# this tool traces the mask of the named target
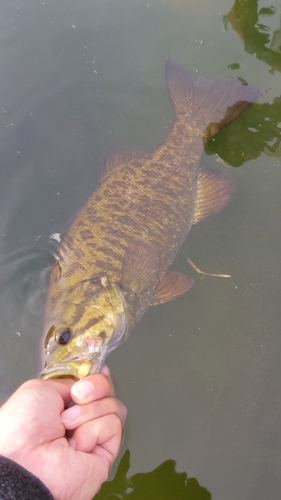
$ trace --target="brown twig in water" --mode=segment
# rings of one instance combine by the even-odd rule
[[[217,274],[209,273],[202,271],[187,257],[188,262],[195,271],[200,274],[215,277],[227,278],[231,278],[231,275],[227,274]]]

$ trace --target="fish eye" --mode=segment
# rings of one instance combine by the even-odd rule
[[[56,332],[56,334],[55,338],[57,343],[61,345],[64,345],[68,343],[71,337],[71,330],[68,328],[64,328],[66,329],[61,329]]]

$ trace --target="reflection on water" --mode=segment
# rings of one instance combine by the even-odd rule
[[[223,130],[213,138],[208,141],[206,151],[210,154],[216,154],[231,166],[238,167],[242,165],[247,161],[258,158],[262,152],[270,156],[280,158],[281,154],[281,96],[274,98],[273,103],[256,104],[244,114],[245,115],[229,125],[229,128]],[[241,135],[241,128],[243,132]]]
[[[200,486],[198,482],[195,478],[188,478],[185,472],[180,473],[175,470],[176,464],[174,460],[167,460],[150,472],[134,474],[133,476],[127,478],[127,474],[130,467],[130,453],[128,449],[121,459],[117,471],[113,480],[108,482],[103,485],[99,493],[95,496],[95,500],[176,500],[211,500],[211,495],[206,488]]]
[[[34,376],[41,366],[38,342],[34,337],[34,332],[40,331],[41,325],[40,319],[43,313],[43,307],[53,256],[37,249],[26,248],[8,254],[0,260],[1,276],[0,301],[2,305],[1,312],[1,333],[2,331],[0,358],[0,376],[4,382],[7,378],[7,369],[14,373],[13,379],[10,383],[9,392],[14,389],[24,380]],[[8,392],[5,382],[2,386],[1,401]],[[30,359],[34,360],[31,364]]]
[[[266,20],[277,13],[281,16],[280,10],[280,5],[278,5],[278,9],[273,5],[259,9],[259,0],[236,0],[230,12],[224,18],[226,28],[229,22],[234,31],[238,34],[244,45],[245,50],[249,53],[255,55],[255,57],[270,66],[272,72],[277,71],[281,71],[281,17],[278,29],[271,29]]]

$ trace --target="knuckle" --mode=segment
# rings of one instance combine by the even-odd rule
[[[127,416],[128,411],[126,406],[125,406],[123,402],[117,399],[116,401],[118,402],[118,413],[120,414],[123,421],[125,423]]]
[[[111,424],[113,429],[115,429],[115,432],[120,434],[122,433],[123,425],[121,418],[117,415],[116,414],[112,414],[111,417]]]
[[[120,411],[120,404],[118,400],[114,398],[110,398],[112,399],[111,403],[112,409],[112,413],[118,415]]]

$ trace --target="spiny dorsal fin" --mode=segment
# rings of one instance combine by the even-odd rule
[[[190,278],[179,272],[165,272],[162,276],[160,281],[154,293],[151,303],[151,305],[156,305],[164,303],[173,299],[181,295],[190,289],[194,283],[194,279]]]
[[[200,169],[198,174],[196,196],[196,203],[193,224],[194,224],[218,212],[223,208],[231,201],[235,187],[235,182],[220,170],[208,168],[209,169]]]
[[[156,249],[148,242],[142,239],[138,239],[132,238],[126,250],[124,258],[122,270],[122,285],[127,286],[136,293],[142,292],[151,282],[155,277],[158,270],[159,260]]]
[[[102,170],[99,181],[101,183],[112,173],[116,170],[120,168],[131,161],[138,159],[146,154],[134,148],[132,148],[122,151],[116,152],[109,157],[106,161]]]

